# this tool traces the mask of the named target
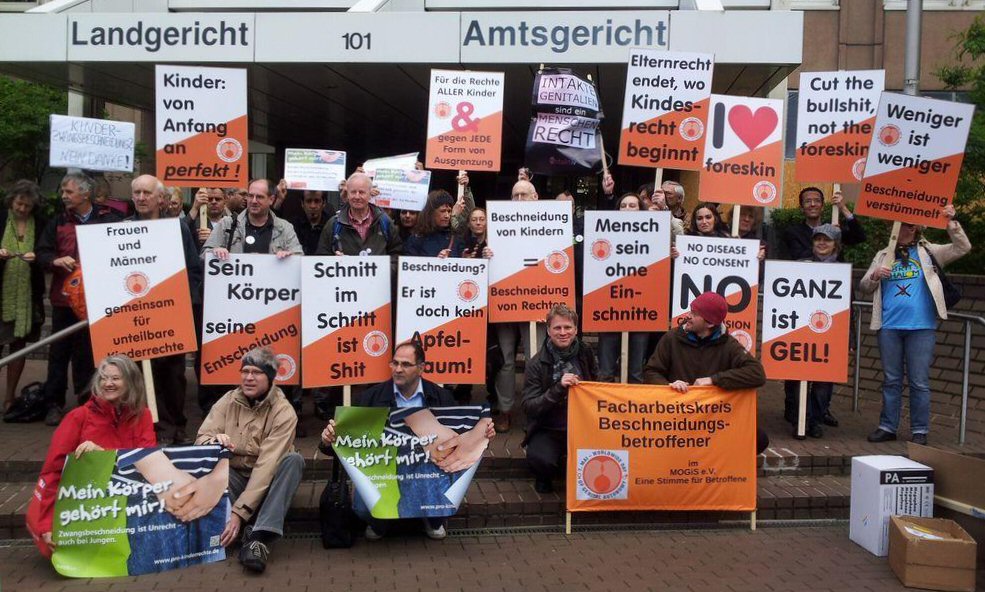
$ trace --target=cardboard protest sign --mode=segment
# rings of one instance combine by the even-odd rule
[[[325,191],[337,191],[340,182],[346,180],[346,151],[286,148],[284,157],[285,161],[284,177],[290,189]]]
[[[390,378],[389,366],[391,347],[391,263],[389,256],[342,257],[338,256],[308,256],[302,258],[301,292],[310,295],[301,302],[303,384],[305,388],[382,382]]]
[[[691,387],[687,393],[679,393],[667,386],[610,384],[583,382],[568,390],[567,511],[647,510],[705,510],[750,511],[756,509],[756,390],[723,391],[715,387]]]
[[[758,206],[773,206],[779,204],[783,155],[782,131],[783,125],[783,100],[712,95],[711,101],[710,130],[706,137],[705,153],[699,179],[700,200],[709,202]]]
[[[687,236],[677,236],[676,246],[680,254],[675,261],[672,306],[673,327],[682,325],[694,298],[707,291],[714,291],[723,296],[729,305],[725,323],[730,335],[741,343],[749,353],[755,354],[758,299],[759,262],[757,257],[760,244],[757,240]]]
[[[279,384],[295,385],[300,383],[298,363],[301,347],[301,269],[303,257],[293,256],[278,260],[275,255],[257,254],[230,254],[228,260],[222,262],[209,253],[205,262],[205,292],[203,318],[201,367],[201,384],[233,385],[240,383],[240,359],[254,347],[271,347],[277,356],[279,367],[276,379]]]
[[[655,212],[587,211],[585,215],[585,271],[583,277],[583,307],[582,330],[587,332],[666,331],[669,325],[671,214],[666,211]]]
[[[575,299],[571,201],[488,201],[488,235],[489,248],[493,251],[489,269],[489,291],[490,323],[510,322],[543,321],[553,305],[562,303],[574,308]]]
[[[375,176],[378,169],[411,170],[415,169],[418,160],[419,152],[414,152],[399,155],[369,159],[364,162],[362,166],[365,173],[371,177]]]
[[[597,88],[591,80],[577,75],[568,68],[547,68],[538,72],[534,79],[531,107],[534,113],[528,129],[524,164],[534,172],[545,174],[575,174],[595,169],[601,163],[601,150],[596,138],[600,122],[603,117]]]
[[[183,253],[179,219],[168,219],[96,225],[81,225],[76,228],[85,292],[93,354],[96,363],[108,355],[123,354],[135,360],[150,359],[195,351],[197,344],[192,312],[190,291]]]
[[[416,338],[420,340],[426,354],[424,378],[440,383],[467,384],[481,384],[485,382],[487,344],[486,335],[488,316],[488,262],[483,259],[443,259],[423,257],[400,257],[398,265],[398,296],[396,342],[401,343]]]
[[[381,194],[371,199],[374,204],[381,207],[405,210],[421,211],[426,204],[430,185],[431,171],[411,169],[400,170],[385,168],[375,170],[374,183]]]
[[[944,229],[948,222],[941,211],[952,201],[964,155],[964,151],[974,112],[974,105],[884,92],[880,102],[873,135],[862,181],[862,190],[857,201],[856,214]]]
[[[848,361],[852,275],[850,263],[793,262],[769,260],[765,263],[762,344],[762,362],[768,378],[807,381],[846,382],[848,378]]]
[[[872,134],[879,99],[884,87],[885,72],[881,70],[858,71],[802,72],[800,76],[798,102],[796,151],[796,177],[798,182],[832,182],[855,183],[861,180]]]
[[[206,186],[213,187],[246,187],[248,176],[247,74],[245,69],[157,65],[155,69],[156,91],[155,107],[156,117],[156,175],[165,185],[188,187]]]
[[[466,493],[488,443],[485,432],[490,421],[488,407],[468,406],[440,408],[368,408],[339,406],[336,410],[336,431],[338,438],[333,447],[354,486],[354,506],[357,512],[365,512],[378,519],[451,516],[456,513]],[[440,460],[434,454],[438,446],[459,435],[463,435],[453,452]]]
[[[95,171],[132,172],[134,163],[135,123],[51,114],[50,119],[49,167],[75,167]]]
[[[225,560],[225,550],[219,542],[229,511],[229,497],[225,491],[228,481],[228,465],[217,467],[221,458],[229,456],[219,445],[98,451],[86,453],[79,458],[69,454],[60,480],[55,504],[52,536],[56,545],[52,558],[54,569],[63,576],[78,578],[133,576],[216,562]],[[163,497],[173,493],[174,481],[150,482],[143,474],[169,474],[176,472],[193,481],[198,478],[205,484],[197,495],[208,496],[207,488],[214,488],[219,501],[201,518],[188,522],[182,522],[165,509]]]
[[[629,56],[618,159],[619,164],[649,167],[697,170],[704,162],[705,138],[708,122],[714,62],[713,54],[674,52],[652,49],[632,48]]]
[[[504,73],[443,70],[431,70],[425,168],[476,171],[500,171],[503,117]]]

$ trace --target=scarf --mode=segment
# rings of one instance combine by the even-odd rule
[[[560,349],[548,338],[545,344],[548,351],[552,356],[554,360],[552,371],[552,379],[555,383],[559,381],[565,372],[570,370],[573,365],[572,360],[576,359],[580,350],[580,340],[576,338],[568,348]]]
[[[2,322],[14,322],[13,336],[18,339],[27,335],[31,328],[32,321],[31,298],[30,264],[15,256],[6,262],[3,272],[2,283]],[[16,225],[13,214],[10,213],[0,243],[0,247],[14,254],[22,254],[33,250],[35,242],[35,219],[28,218],[23,239],[19,239],[16,232]]]

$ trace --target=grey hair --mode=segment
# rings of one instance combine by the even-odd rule
[[[346,181],[347,186],[355,180],[360,179],[365,179],[370,187],[372,187],[373,181],[372,177],[366,173],[362,172],[355,172],[350,175]]]
[[[104,371],[107,366],[114,366],[120,371],[124,384],[125,392],[121,401],[121,406],[131,410],[138,416],[147,408],[147,401],[143,377],[137,365],[129,357],[121,355],[111,355],[103,359],[100,363],[90,382],[90,391],[95,396],[102,398],[101,379],[104,375]]]
[[[89,194],[91,197],[95,182],[93,178],[80,171],[78,172],[68,172],[62,179],[60,185],[63,185],[69,181],[74,181],[78,187],[80,191]]]
[[[666,185],[673,187],[675,194],[680,201],[683,201],[685,197],[685,191],[683,186],[679,183],[675,181],[664,181],[661,186]]]

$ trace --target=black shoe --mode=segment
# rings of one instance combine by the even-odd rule
[[[54,427],[59,425],[64,415],[62,409],[56,406],[53,406],[49,408],[44,420],[45,425],[49,426]]]
[[[807,427],[807,435],[813,438],[823,438],[823,430],[819,424],[815,424]]]
[[[554,490],[553,483],[551,479],[538,478],[535,482],[534,488],[536,492],[543,494],[551,493],[555,491]]]
[[[269,555],[269,550],[267,545],[257,540],[250,539],[245,542],[239,553],[239,561],[246,569],[258,573],[264,573],[266,566],[266,562]]]
[[[877,443],[889,441],[895,441],[897,438],[896,434],[884,430],[880,428],[870,434],[866,439],[870,442]]]
[[[913,443],[926,446],[928,443],[928,438],[926,433],[916,433],[912,434],[911,441]]]
[[[825,412],[824,417],[823,415],[822,422],[826,425],[832,427],[838,427],[839,423],[836,417],[835,417],[829,412]]]

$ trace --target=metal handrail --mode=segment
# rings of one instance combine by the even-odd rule
[[[977,315],[948,311],[948,318],[942,322],[957,321],[962,321],[964,325],[964,339],[963,358],[961,403],[959,419],[959,433],[958,442],[961,446],[966,443],[967,420],[967,414],[969,399],[969,384],[972,324],[977,323],[985,327],[985,318]],[[858,310],[855,319],[855,364],[853,384],[853,398],[852,411],[857,413],[859,405],[862,322],[862,309],[867,308],[871,311],[873,304],[869,302],[855,300],[851,305]]]
[[[50,335],[15,352],[11,352],[7,357],[0,359],[0,368],[27,355],[61,339],[82,330],[88,326],[88,320],[82,320],[68,327]]]

